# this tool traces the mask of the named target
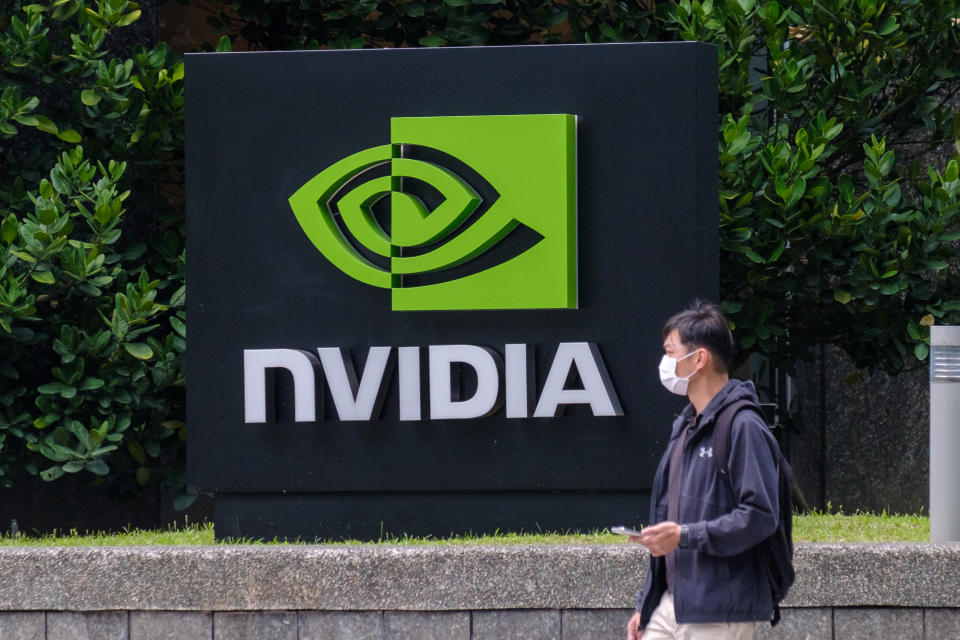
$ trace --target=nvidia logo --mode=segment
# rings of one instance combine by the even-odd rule
[[[391,118],[391,143],[359,151],[325,168],[288,198],[291,207],[306,236],[335,267],[362,283],[391,290],[393,310],[576,308],[576,184],[575,117],[567,114]]]

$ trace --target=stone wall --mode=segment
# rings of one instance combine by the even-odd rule
[[[929,371],[925,363],[915,362],[913,370],[892,377],[880,372],[857,370],[839,347],[824,348],[816,363],[800,366],[796,380],[799,405],[804,417],[804,431],[791,437],[791,457],[797,480],[809,503],[826,510],[829,503],[832,510],[901,513],[928,513],[929,497]]]
[[[601,546],[444,547],[298,546],[87,548],[0,548],[0,638],[7,640],[261,640],[413,639],[417,640],[544,639],[578,640],[621,639],[648,558],[645,551],[635,545]],[[891,544],[875,545],[805,544],[796,549],[797,582],[784,606],[784,621],[777,627],[762,626],[759,639],[874,640],[888,638],[944,639],[960,637],[960,544]]]

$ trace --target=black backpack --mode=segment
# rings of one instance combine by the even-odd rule
[[[794,475],[791,467],[781,452],[779,445],[775,445],[774,453],[779,471],[778,489],[780,513],[778,529],[760,546],[761,558],[766,571],[773,598],[774,607],[771,625],[775,626],[780,620],[780,603],[786,596],[794,581],[792,527]],[[716,420],[712,444],[714,456],[720,475],[725,478],[730,487],[727,465],[731,439],[730,432],[734,417],[740,410],[749,408],[757,412],[763,419],[762,409],[752,400],[740,400],[722,409]]]

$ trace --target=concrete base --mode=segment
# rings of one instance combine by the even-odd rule
[[[624,544],[607,546],[481,547],[372,547],[287,546],[123,548],[0,548],[0,638],[7,640],[167,640],[316,640],[405,638],[455,640],[622,639],[648,559],[644,549]],[[877,545],[805,544],[796,548],[797,583],[785,603],[779,627],[761,626],[757,639],[960,638],[960,544],[885,544]]]

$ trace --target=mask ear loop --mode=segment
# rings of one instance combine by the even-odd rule
[[[703,368],[699,366],[700,359],[699,352],[704,349],[701,346],[685,356],[684,359],[691,357],[696,352],[697,356],[694,363],[695,368],[694,372],[685,377],[688,381],[695,375]]]

